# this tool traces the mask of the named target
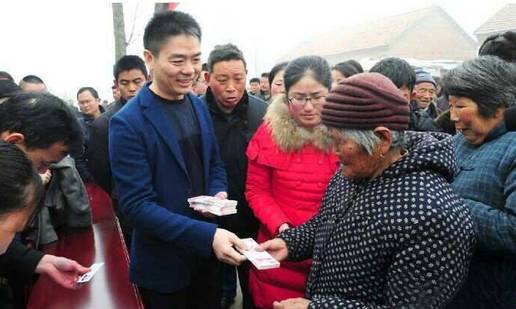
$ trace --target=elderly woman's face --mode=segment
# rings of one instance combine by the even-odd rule
[[[306,128],[312,128],[318,126],[321,121],[321,109],[329,90],[311,76],[307,75],[291,86],[287,95],[290,115],[297,123],[299,125]]]
[[[380,167],[381,163],[379,157],[373,155],[369,155],[358,143],[351,139],[346,137],[336,130],[332,130],[331,135],[334,141],[335,149],[339,158],[340,168],[343,175],[348,178],[353,179],[369,179],[373,177]]]
[[[486,118],[480,115],[477,104],[472,100],[466,97],[461,97],[449,95],[450,119],[455,125],[457,131],[463,134],[464,138],[471,144],[475,145],[479,145],[483,143],[486,137],[492,129],[493,129],[504,119],[499,117]]]

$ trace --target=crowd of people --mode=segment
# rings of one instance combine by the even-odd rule
[[[174,11],[156,13],[145,27],[143,59],[133,55],[122,56],[114,65],[113,103],[102,105],[97,90],[86,85],[77,91],[78,109],[49,93],[43,79],[29,74],[17,84],[7,72],[0,72],[0,276],[6,279],[13,298],[0,293],[0,306],[24,307],[16,296],[35,273],[47,275],[66,288],[75,289],[77,277],[89,270],[71,259],[40,253],[41,246],[57,240],[60,226],[79,228],[91,225],[91,212],[85,184],[96,184],[110,195],[130,254],[130,280],[138,289],[146,308],[229,308],[235,297],[238,279],[244,308],[306,309],[325,308],[516,308],[516,106],[516,33],[510,31],[489,37],[480,48],[478,57],[467,61],[438,78],[398,57],[383,58],[368,71],[352,59],[331,66],[319,55],[304,56],[278,64],[259,77],[249,78],[244,53],[234,44],[215,45],[204,65],[201,60],[201,27],[190,14]],[[219,217],[188,206],[187,199],[201,194],[238,201],[237,214]],[[277,269],[259,270],[246,261],[244,238],[252,238],[282,264]]]

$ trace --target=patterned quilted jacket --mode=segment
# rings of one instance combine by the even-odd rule
[[[455,294],[466,275],[475,240],[472,219],[462,200],[453,191],[448,182],[453,175],[455,164],[451,139],[440,134],[406,132],[406,155],[394,163],[378,177],[370,181],[357,182],[346,178],[340,173],[336,174],[329,184],[318,215],[300,227],[283,232],[279,236],[286,241],[289,251],[289,259],[298,260],[314,257],[304,296],[311,300],[309,308],[442,308]]]

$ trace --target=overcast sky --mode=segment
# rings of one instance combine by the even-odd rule
[[[441,6],[472,37],[475,30],[508,1],[496,0],[440,0],[436,1],[418,0],[367,0],[347,1],[325,0],[306,1],[272,0],[220,0],[191,0],[180,2],[177,9],[191,14],[200,23],[203,33],[202,51],[204,61],[214,45],[232,42],[242,49],[248,63],[249,76],[255,76],[270,69],[277,59],[293,49],[300,43],[318,34],[344,26],[359,24],[377,19],[427,7],[433,4]],[[2,41],[0,52],[0,70],[8,71],[18,80],[28,74],[35,74],[43,78],[52,92],[66,99],[75,99],[75,92],[82,86],[92,86],[98,89],[103,99],[112,100],[110,93],[114,55],[111,2],[101,0],[35,1],[0,1],[0,37]],[[142,42],[143,30],[153,11],[153,1],[124,1],[124,9],[127,36],[134,29],[133,37],[127,53],[142,56]]]

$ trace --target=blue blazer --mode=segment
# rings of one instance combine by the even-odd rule
[[[117,188],[120,209],[134,226],[131,255],[130,278],[136,285],[164,293],[174,292],[189,285],[192,261],[202,257],[209,258],[212,253],[212,242],[217,226],[208,221],[188,207],[187,199],[191,191],[190,181],[178,141],[158,98],[150,92],[148,84],[141,89],[136,97],[132,99],[111,119],[109,127],[109,150],[112,172]],[[203,163],[206,194],[211,195],[227,190],[226,174],[219,153],[210,116],[203,102],[193,94],[188,94],[199,123],[201,134]]]

